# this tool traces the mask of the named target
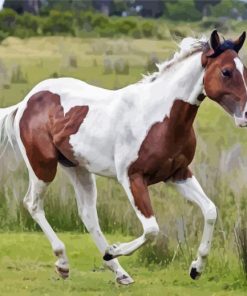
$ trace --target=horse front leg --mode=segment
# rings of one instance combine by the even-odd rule
[[[212,201],[207,197],[196,178],[193,176],[185,180],[175,182],[176,187],[183,196],[190,201],[195,202],[199,206],[202,211],[204,218],[204,228],[201,242],[198,251],[197,256],[197,260],[193,261],[190,267],[190,275],[192,279],[198,279],[203,271],[206,261],[208,255],[211,247],[212,238],[214,229],[214,225],[217,217],[217,212],[216,207]]]
[[[147,242],[147,241],[155,238],[159,231],[159,227],[153,213],[147,186],[143,177],[141,174],[134,174],[130,176],[123,179],[125,180],[121,183],[128,197],[133,208],[143,227],[143,234],[136,239],[132,241],[127,243],[113,244],[107,248],[104,256],[104,260],[110,260],[119,256],[131,254]]]

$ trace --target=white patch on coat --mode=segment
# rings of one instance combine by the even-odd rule
[[[247,88],[246,83],[244,77],[244,66],[239,57],[235,57],[237,58],[234,58],[234,63],[235,61],[236,69],[240,72],[246,91],[246,97],[247,95]],[[246,103],[241,117],[238,117],[234,115],[235,122],[237,126],[239,126],[243,127],[247,125],[247,119],[245,115],[246,113],[247,115],[247,105]]]
[[[244,77],[244,66],[239,57],[235,57],[237,58],[234,58],[234,61],[237,69],[240,73],[242,77],[243,81],[246,91],[247,94],[247,88],[246,83]]]

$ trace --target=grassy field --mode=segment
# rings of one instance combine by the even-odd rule
[[[65,281],[61,279],[55,274],[53,263],[55,258],[52,255],[50,247],[43,234],[37,233],[15,233],[3,234],[0,234],[1,241],[0,248],[0,286],[1,296],[19,295],[22,296],[74,295],[144,295],[195,296],[199,295],[204,296],[228,296],[232,295],[237,296],[246,295],[246,286],[241,286],[239,278],[240,274],[226,272],[219,274],[214,269],[208,269],[199,281],[192,281],[189,277],[186,270],[180,262],[175,261],[166,268],[150,265],[147,268],[140,263],[140,258],[137,253],[129,257],[121,258],[120,260],[123,266],[134,278],[136,283],[128,287],[119,286],[113,279],[112,273],[103,267],[101,257],[93,244],[89,235],[85,235],[67,233],[59,234],[62,239],[66,243],[68,255],[70,259],[71,274],[69,279]],[[110,241],[130,239],[128,237],[123,237],[119,235],[107,235]]]
[[[136,280],[136,284],[130,287],[120,287],[114,283],[111,273],[101,269],[101,258],[85,231],[78,217],[72,189],[65,177],[60,173],[48,191],[45,206],[48,219],[56,231],[79,231],[72,234],[60,234],[66,243],[71,263],[71,278],[67,281],[59,280],[53,272],[54,259],[48,243],[41,233],[20,233],[24,230],[39,230],[20,203],[27,189],[27,176],[24,170],[8,175],[2,161],[0,168],[0,227],[5,233],[0,233],[0,295],[80,295],[129,295],[245,295],[247,286],[238,257],[234,229],[246,227],[247,134],[246,130],[236,128],[232,118],[207,98],[200,108],[195,124],[198,145],[192,169],[208,195],[217,204],[219,217],[217,221],[212,253],[205,274],[199,282],[192,282],[186,274],[191,261],[195,257],[203,224],[202,216],[199,209],[183,200],[172,187],[161,184],[154,186],[150,189],[153,205],[161,230],[161,236],[154,245],[147,246],[131,257],[120,259],[125,267]],[[153,61],[162,61],[171,56],[176,48],[175,42],[165,40],[99,39],[85,39],[65,37],[42,37],[23,40],[11,37],[3,41],[0,47],[0,106],[5,107],[21,101],[27,92],[39,81],[50,77],[71,76],[99,86],[115,89],[140,80],[141,74],[153,70]],[[114,180],[97,178],[99,197],[98,208],[101,226],[112,242],[127,241],[129,237],[140,234],[141,228],[129,205],[122,189]],[[242,57],[245,61],[244,47]],[[13,160],[7,160],[11,165]],[[173,261],[175,251],[178,250]]]

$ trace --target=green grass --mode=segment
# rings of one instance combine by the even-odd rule
[[[71,274],[69,279],[65,281],[59,278],[54,271],[54,266],[55,258],[46,239],[42,233],[1,233],[0,238],[1,242],[0,247],[0,291],[1,296],[17,295],[23,296],[30,295],[61,295],[145,295],[196,296],[200,295],[205,296],[215,296],[246,295],[246,287],[243,281],[239,275],[235,273],[229,274],[227,269],[219,274],[217,269],[207,269],[199,281],[194,281],[189,278],[186,267],[176,260],[164,269],[156,265],[144,266],[139,262],[138,252],[131,256],[120,258],[123,267],[132,275],[135,280],[134,284],[127,287],[116,284],[113,277],[113,274],[102,266],[102,260],[100,255],[88,234],[80,235],[81,234],[59,233],[60,238],[65,242],[70,262]],[[125,241],[131,238],[118,235],[107,235],[110,241]]]

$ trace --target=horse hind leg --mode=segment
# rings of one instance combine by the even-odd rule
[[[97,197],[97,192],[95,178],[92,174],[85,170],[81,168],[76,167],[72,168],[65,168],[63,165],[63,168],[70,178],[75,190],[75,192],[77,203],[79,215],[82,221],[91,235],[96,245],[101,253],[104,254],[105,251],[109,246],[102,232],[99,224],[96,205]],[[105,261],[106,266],[115,273],[116,277],[116,281],[121,284],[126,285],[133,283],[133,280],[127,272],[122,268],[117,259],[114,259],[109,261]]]
[[[57,236],[48,222],[45,216],[43,205],[43,199],[45,191],[50,182],[52,182],[56,174],[57,166],[57,155],[55,147],[47,135],[47,134],[36,133],[35,136],[40,137],[44,142],[35,142],[34,139],[28,143],[18,138],[18,144],[29,173],[29,187],[23,202],[28,211],[41,228],[48,239],[52,247],[54,253],[58,258],[55,264],[56,269],[59,275],[63,278],[67,278],[69,274],[69,266],[64,244]]]
[[[24,205],[28,210],[32,217],[41,228],[51,244],[54,253],[58,258],[55,264],[56,270],[59,275],[63,278],[67,278],[69,275],[69,266],[64,243],[59,239],[46,219],[43,207],[43,196],[48,185],[48,184],[34,177],[30,178],[29,188],[26,195],[24,199]]]

